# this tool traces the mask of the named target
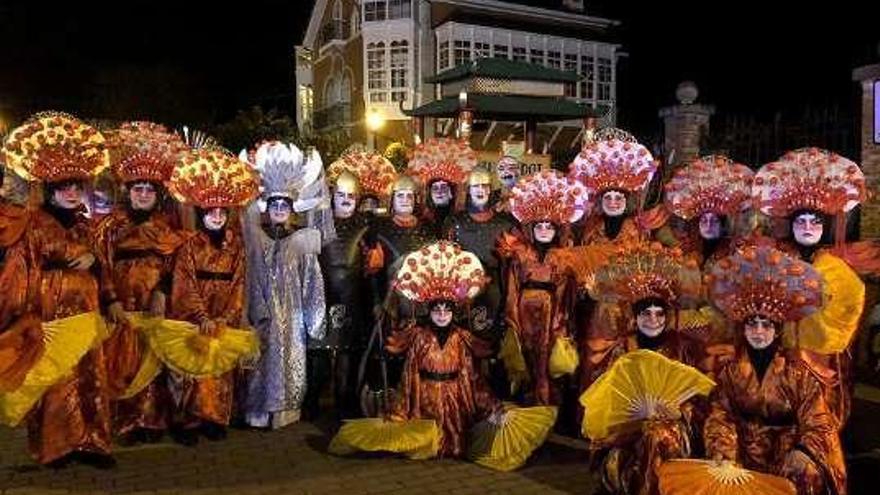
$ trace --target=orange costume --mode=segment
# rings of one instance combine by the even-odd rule
[[[659,243],[636,243],[619,247],[614,255],[596,272],[595,283],[589,292],[603,304],[616,305],[627,321],[627,329],[615,338],[594,337],[588,340],[584,374],[592,384],[615,363],[620,356],[638,349],[648,349],[692,367],[700,360],[702,345],[685,330],[679,327],[679,300],[684,294],[698,291],[700,286],[699,272],[690,260],[686,260],[679,250],[662,247]],[[617,435],[591,444],[595,462],[601,462],[606,488],[617,493],[656,493],[657,467],[663,460],[688,456],[700,429],[702,414],[697,402],[690,401],[680,405],[681,419],[650,420],[638,431]],[[664,324],[657,335],[649,336],[637,328],[636,321],[638,307],[662,306],[664,313]]]
[[[216,328],[241,326],[243,319],[245,280],[245,253],[243,241],[237,223],[229,219],[221,231],[209,231],[204,227],[178,250],[174,267],[171,297],[171,313],[173,318],[187,321],[205,327],[206,322],[215,322]],[[252,168],[229,153],[218,149],[203,149],[186,152],[172,175],[170,190],[178,200],[194,205],[200,209],[241,207],[253,200],[258,192],[258,180]],[[179,412],[186,428],[199,426],[204,422],[223,426],[228,425],[233,405],[233,382],[232,371],[219,376],[194,378],[185,376],[176,378],[180,385],[174,391]]]
[[[764,165],[756,174],[752,193],[754,201],[764,214],[773,218],[787,221],[793,234],[796,217],[804,212],[825,220],[821,238],[802,246],[794,235],[791,243],[781,243],[781,249],[794,253],[813,267],[822,277],[825,304],[818,312],[801,322],[791,331],[786,333],[785,346],[799,350],[823,385],[823,392],[841,427],[847,422],[852,391],[852,363],[849,349],[859,325],[865,302],[865,286],[852,267],[862,268],[858,262],[858,246],[845,246],[846,214],[867,198],[866,179],[856,163],[833,153],[815,148],[806,148],[789,152],[774,162]],[[822,239],[833,240],[835,247],[829,246]],[[876,258],[867,265],[877,265]]]
[[[33,288],[31,304],[43,322],[97,311],[99,306],[98,282],[94,270],[94,259],[76,268],[71,266],[74,261],[91,257],[94,238],[88,221],[77,208],[68,209],[47,199],[47,204],[30,215],[24,241],[30,270],[29,278]],[[76,452],[106,455],[110,452],[110,415],[104,354],[99,346],[86,353],[68,376],[46,390],[37,406],[28,415],[29,446],[32,454],[40,463],[49,463]],[[85,182],[110,164],[103,137],[98,131],[65,114],[44,113],[36,115],[11,133],[4,147],[7,163],[23,178],[45,182],[50,190],[60,182]]]
[[[799,493],[842,495],[846,493],[846,472],[836,419],[827,401],[820,382],[796,352],[783,350],[776,341],[765,349],[755,349],[748,343],[741,343],[735,360],[724,367],[717,377],[717,386],[711,397],[711,410],[703,431],[707,457],[734,461],[746,468],[785,477],[796,485]],[[709,277],[711,299],[727,317],[738,325],[757,315],[774,322],[776,331],[781,331],[780,323],[799,321],[815,313],[823,303],[822,278],[810,265],[769,247],[749,247],[728,258],[720,260]]]
[[[472,425],[500,407],[483,382],[474,365],[475,358],[488,356],[491,352],[491,346],[451,323],[442,329],[432,323],[422,326],[409,326],[392,334],[385,347],[389,352],[406,355],[400,390],[400,396],[391,415],[399,419],[434,419],[441,432],[439,455],[460,457],[465,453],[466,445],[465,438]],[[488,282],[479,259],[473,254],[450,242],[442,241],[425,247],[406,256],[393,284],[396,291],[409,301],[420,304],[451,303],[463,303],[477,295]]]
[[[162,208],[162,190],[156,190],[157,200],[152,210],[135,210],[129,203],[101,220],[96,230],[98,256],[101,263],[101,298],[104,305],[119,303],[126,312],[149,312],[156,298],[165,296],[169,292],[174,253],[186,237],[172,228]],[[178,137],[159,125],[146,122],[125,123],[111,136],[112,171],[120,183],[129,185],[146,182],[159,189],[170,177],[179,153],[185,149],[185,145]],[[164,377],[160,375],[135,396],[115,403],[115,430],[124,435],[139,429],[160,430],[167,428],[171,404]],[[134,377],[143,358],[146,343],[130,324],[122,323],[105,345],[111,389],[117,395],[124,391]]]
[[[571,318],[576,295],[576,276],[573,270],[561,263],[553,262],[554,244],[541,244],[536,240],[527,244],[510,234],[503,234],[498,249],[500,256],[511,259],[506,272],[508,335],[517,339],[521,347],[530,378],[526,398],[534,404],[549,405],[559,403],[559,392],[552,386],[549,365],[552,350],[557,340],[570,334]],[[582,186],[556,172],[544,171],[521,179],[512,192],[510,203],[512,215],[521,223],[523,232],[531,239],[533,226],[541,222],[549,222],[557,229],[555,241],[557,246],[563,229],[581,217],[588,208],[588,195]],[[505,362],[510,372],[512,363]]]
[[[0,301],[0,334],[21,316],[26,310],[28,283],[28,267],[27,263],[25,245],[22,241],[27,223],[28,216],[25,209],[0,198],[0,285],[3,289],[4,293]]]

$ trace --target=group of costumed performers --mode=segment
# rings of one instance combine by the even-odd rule
[[[231,421],[259,430],[280,428],[320,412],[322,394],[333,396],[334,414],[345,422],[331,443],[331,452],[384,451],[416,458],[463,457],[495,470],[521,467],[554,427],[563,433],[577,427],[590,442],[589,461],[609,493],[633,494],[734,493],[845,494],[847,488],[840,433],[849,416],[853,386],[851,350],[863,312],[866,288],[859,277],[880,272],[876,245],[846,242],[847,214],[868,195],[858,164],[821,149],[795,150],[755,171],[723,156],[704,156],[673,171],[662,186],[659,162],[631,135],[615,128],[596,131],[564,173],[546,169],[521,178],[517,159],[505,156],[489,171],[465,141],[434,137],[415,147],[403,174],[380,154],[353,148],[325,169],[318,153],[275,141],[257,143],[237,156],[213,144],[197,146],[157,123],[129,122],[102,132],[67,114],[42,112],[12,131],[3,143],[4,192],[15,190],[12,178],[29,182],[27,196],[0,200],[0,423],[27,426],[31,454],[42,464],[60,467],[73,461],[112,468],[111,443],[157,442],[167,432],[182,445],[224,438]],[[647,204],[652,191],[663,191],[659,206]]]

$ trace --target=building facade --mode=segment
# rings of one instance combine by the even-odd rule
[[[482,57],[505,58],[578,73],[580,80],[566,85],[565,96],[583,103],[611,107],[616,98],[616,69],[621,47],[612,38],[617,21],[588,15],[579,2],[561,1],[556,8],[534,7],[535,2],[480,0],[317,0],[302,44],[296,47],[297,118],[300,128],[323,132],[343,129],[356,141],[367,142],[366,116],[371,115],[385,123],[377,133],[377,147],[395,140],[412,141],[412,128],[405,112],[440,98],[438,87],[425,81],[430,77]],[[448,122],[426,122],[425,135],[448,133]],[[581,122],[559,122],[544,134],[558,136],[560,127],[580,128]],[[517,123],[510,123],[509,131],[515,131]]]

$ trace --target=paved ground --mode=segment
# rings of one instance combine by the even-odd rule
[[[532,459],[527,467],[515,473],[498,473],[464,462],[448,460],[432,461],[412,461],[384,456],[336,457],[324,453],[330,437],[313,424],[302,423],[278,432],[231,431],[228,440],[219,443],[203,442],[195,448],[184,448],[168,442],[147,446],[117,449],[116,456],[120,465],[113,471],[99,471],[83,466],[74,466],[58,471],[36,467],[24,453],[25,437],[23,430],[0,429],[0,492],[4,495],[32,494],[36,495],[109,493],[118,494],[234,494],[239,495],[262,494],[399,494],[416,495],[436,493],[451,494],[590,494],[593,487],[586,463],[586,454],[582,443],[560,438],[544,446]]]
[[[74,466],[58,471],[37,467],[25,454],[25,431],[0,428],[0,495],[103,494],[223,495],[318,494],[334,495],[381,494],[419,495],[426,494],[591,494],[596,486],[587,468],[585,443],[556,436],[535,454],[526,467],[514,473],[498,473],[461,461],[414,461],[378,455],[341,458],[325,454],[331,427],[302,423],[275,433],[231,430],[229,439],[220,443],[203,442],[195,448],[184,448],[168,441],[154,445],[117,449],[118,468],[111,471],[99,471],[83,466]],[[850,495],[874,493],[880,474],[880,401],[856,400],[850,424],[844,436],[849,452]]]

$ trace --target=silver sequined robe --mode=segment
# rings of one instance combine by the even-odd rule
[[[261,357],[248,375],[246,396],[243,406],[247,421],[254,426],[282,426],[297,419],[306,391],[306,352],[308,339],[319,339],[324,337],[325,300],[323,279],[318,259],[321,248],[321,233],[315,228],[305,228],[277,240],[272,238],[261,228],[259,212],[253,206],[248,212],[244,224],[247,258],[248,317],[252,326],[256,328],[261,340]]]

